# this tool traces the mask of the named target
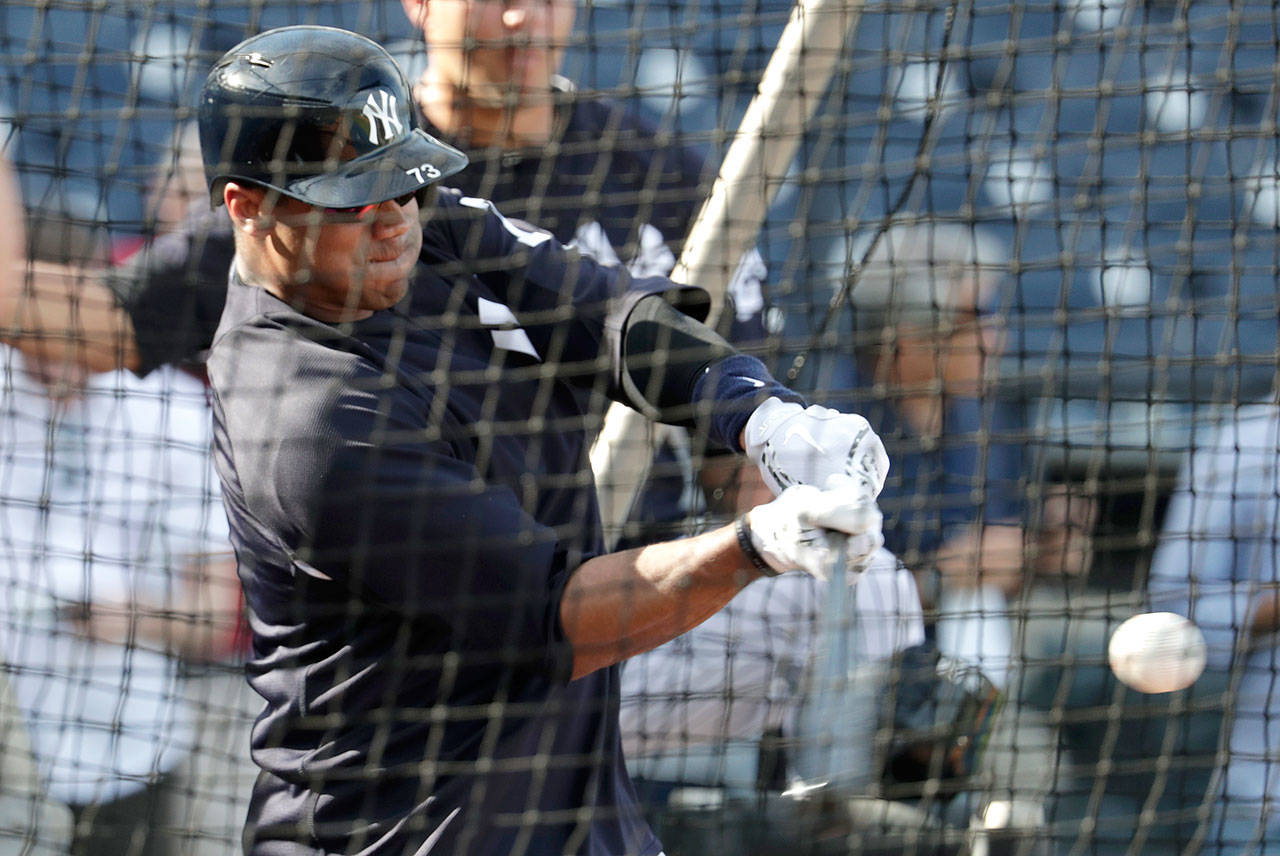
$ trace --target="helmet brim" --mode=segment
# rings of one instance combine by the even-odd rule
[[[415,129],[402,139],[385,147],[370,155],[338,164],[332,171],[319,175],[305,176],[275,187],[285,194],[317,207],[352,208],[373,204],[401,196],[455,175],[468,165],[468,158],[463,152],[434,138],[420,129]]]

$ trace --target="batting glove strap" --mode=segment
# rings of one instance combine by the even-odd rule
[[[744,430],[745,451],[755,462],[775,495],[794,485],[826,486],[833,476],[864,482],[873,498],[880,493],[889,469],[889,460],[882,442],[863,417],[815,405],[807,407],[777,398],[769,398],[750,415]]]
[[[778,576],[781,572],[770,565],[756,547],[752,539],[752,535],[746,513],[735,519],[734,528],[738,543],[742,552],[759,572],[766,576]]]

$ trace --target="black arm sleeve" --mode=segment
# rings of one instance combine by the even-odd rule
[[[624,325],[622,340],[623,371],[621,377],[621,388],[632,405],[657,421],[693,427],[695,420],[693,403],[695,384],[712,363],[737,353],[736,349],[715,331],[678,310],[660,294],[645,296],[635,304]]]
[[[619,385],[626,403],[655,420],[701,431],[720,446],[741,452],[740,435],[750,414],[765,398],[774,397],[803,404],[803,398],[777,381],[759,359],[740,353],[718,333],[673,306],[670,299],[679,293],[666,292],[644,296],[635,302],[622,327],[621,379]]]
[[[234,241],[230,222],[224,210],[204,212],[188,220],[180,230],[157,238],[127,262],[109,274],[106,282],[121,307],[130,317],[140,358],[139,375],[145,375],[160,365],[189,361],[211,346],[225,303],[229,270],[234,254]]]

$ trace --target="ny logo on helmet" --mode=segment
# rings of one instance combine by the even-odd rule
[[[389,141],[403,130],[402,123],[396,113],[396,97],[385,89],[380,89],[375,93],[370,93],[361,112],[369,123],[369,142],[374,145]],[[378,132],[381,131],[381,139]]]

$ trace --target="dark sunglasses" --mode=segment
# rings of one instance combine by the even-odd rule
[[[323,207],[324,211],[330,214],[358,219],[378,208],[385,200],[360,206],[346,207]],[[414,190],[393,199],[402,208],[418,195],[419,191]]]

